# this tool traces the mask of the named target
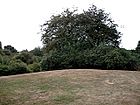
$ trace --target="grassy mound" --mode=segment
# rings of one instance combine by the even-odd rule
[[[115,71],[89,70],[62,70],[60,71],[52,71],[37,73],[12,76],[0,77],[0,105],[140,105],[140,72],[136,71]]]

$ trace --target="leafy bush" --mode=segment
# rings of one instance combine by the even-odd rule
[[[0,76],[7,75],[9,74],[9,69],[8,65],[0,65]]]
[[[139,60],[138,62],[136,55],[132,55],[134,54],[130,51],[120,48],[111,48],[110,50],[106,47],[107,48],[97,49],[96,50],[98,59],[95,62],[95,66],[102,69],[114,69],[118,70],[119,69],[124,70],[128,69],[126,70],[137,70],[139,64]]]
[[[32,64],[34,61],[34,59],[33,54],[32,54],[28,52],[23,52],[19,53],[19,54],[15,56],[15,59],[19,60],[18,59],[27,64],[28,66],[28,64]]]
[[[87,68],[91,67],[92,63],[93,59],[94,61],[94,56],[96,56],[92,53],[94,52],[89,52],[92,50],[79,51],[75,50],[67,51],[69,50],[65,51],[67,50],[63,51],[51,51],[45,56],[43,58],[41,62],[41,66],[43,70],[47,70],[60,69],[67,69],[74,68],[72,69],[81,68]]]
[[[9,64],[11,60],[12,59],[8,56],[2,56],[2,64],[5,65],[9,65]]]
[[[132,53],[133,52],[120,48],[115,48],[111,46],[101,45],[92,49],[80,50],[82,51],[74,50],[56,51],[51,51],[44,57],[43,58],[41,62],[41,66],[43,70],[48,70],[61,69],[65,69],[74,68],[72,69],[79,68],[77,69],[84,68],[93,68],[104,69],[129,70],[138,70],[139,68],[140,63],[139,57],[140,59],[140,55]]]
[[[105,64],[106,69],[127,69],[128,67],[127,68],[127,64],[129,61],[129,57],[131,57],[131,55],[129,54],[130,53],[124,50],[121,51],[121,49],[115,49],[109,52],[109,53],[105,55],[103,61]]]
[[[0,54],[0,64],[2,64],[3,60],[3,58]]]
[[[60,53],[51,52],[49,53],[45,56],[43,58],[41,62],[41,66],[42,70],[47,70],[58,69],[62,69],[62,64],[61,66],[62,58],[64,57],[60,56]]]
[[[32,62],[40,63],[42,59],[42,57],[38,56],[33,56],[34,61]]]
[[[39,63],[35,63],[28,65],[28,67],[31,72],[37,72],[41,71],[41,68]]]
[[[15,74],[28,73],[29,71],[26,64],[24,62],[18,61],[12,61],[9,66],[10,75],[11,74]]]

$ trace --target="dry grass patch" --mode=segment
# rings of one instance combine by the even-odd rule
[[[12,76],[0,77],[0,105],[140,105],[140,72],[132,71],[115,71],[87,70],[62,70],[60,71],[52,71],[37,73]]]

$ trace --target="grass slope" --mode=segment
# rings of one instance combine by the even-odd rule
[[[39,73],[27,74],[12,76],[0,77],[0,105],[140,105],[140,72],[134,71],[114,71],[88,70],[64,70],[60,71],[51,71]]]

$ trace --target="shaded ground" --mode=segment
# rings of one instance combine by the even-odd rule
[[[140,72],[136,71],[115,71],[89,70],[63,70],[59,71],[51,71],[38,73],[28,74],[18,75],[14,76],[10,76],[0,77],[0,105],[140,105]]]

